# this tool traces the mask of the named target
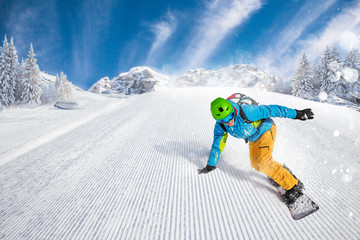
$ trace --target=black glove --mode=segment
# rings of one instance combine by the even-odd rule
[[[217,167],[214,166],[206,165],[206,167],[202,169],[198,169],[198,173],[200,174],[204,173],[204,174],[209,172],[215,169]]]
[[[297,112],[297,114],[295,118],[293,119],[298,119],[304,121],[308,119],[312,119],[314,118],[314,114],[310,108],[302,110],[296,110]]]

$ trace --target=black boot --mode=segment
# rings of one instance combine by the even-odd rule
[[[272,179],[273,178],[268,177],[268,179],[273,186],[277,188],[281,186]]]
[[[298,198],[302,195],[303,195],[304,186],[302,182],[299,179],[298,184],[296,184],[292,189],[285,191],[287,192],[283,195],[283,199],[286,204],[293,204],[296,200]]]

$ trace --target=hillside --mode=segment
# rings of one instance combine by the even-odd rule
[[[0,136],[5,140],[0,146],[0,239],[360,239],[360,211],[358,207],[360,196],[360,155],[359,151],[360,113],[348,108],[303,100],[295,97],[253,89],[229,88],[186,88],[182,89],[165,89],[149,93],[123,98],[109,98],[77,90],[75,100],[81,108],[74,110],[61,110],[47,104],[35,109],[4,110],[0,116]],[[288,119],[275,119],[278,131],[274,154],[275,160],[287,164],[304,183],[307,192],[319,205],[321,209],[317,213],[295,222],[265,176],[254,171],[250,166],[247,146],[243,141],[230,137],[216,170],[206,175],[198,175],[196,170],[205,166],[212,141],[214,121],[209,111],[209,102],[219,96],[225,97],[234,92],[243,92],[263,104],[279,104],[298,109],[311,107],[316,115],[314,120],[305,122]]]

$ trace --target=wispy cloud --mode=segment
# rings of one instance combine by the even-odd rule
[[[217,48],[219,43],[228,35],[231,30],[238,26],[253,12],[261,7],[261,2],[258,0],[214,0],[208,3],[206,10],[199,21],[197,26],[195,26],[193,30],[194,36],[188,46],[185,50],[184,55],[181,61],[185,63],[184,69],[187,69],[201,66],[213,52]]]
[[[28,4],[23,2],[13,1],[11,6],[8,20],[6,26],[8,35],[14,36],[15,44],[20,57],[26,57],[31,43],[33,43],[35,52],[38,58],[42,58],[44,61],[39,63],[45,66],[50,58],[48,53],[57,45],[59,35],[57,32],[57,17],[55,4],[50,1],[43,4]],[[46,18],[46,21],[42,20]]]
[[[106,0],[101,1],[91,0],[84,0],[81,6],[81,10],[76,17],[74,33],[72,36],[72,50],[71,48],[72,56],[71,60],[72,62],[72,72],[77,81],[80,82],[81,87],[91,80],[94,82],[98,79],[93,79],[97,57],[103,54],[102,44],[106,39],[109,33],[108,28],[112,14],[112,0]]]
[[[347,9],[345,9],[338,15],[330,21],[325,29],[319,36],[305,42],[304,43],[304,50],[310,59],[314,60],[321,55],[326,45],[336,44],[346,51],[350,50],[351,48],[360,46],[360,3],[357,3],[357,5]]]
[[[264,70],[276,74],[286,74],[289,70],[293,70],[292,66],[294,63],[293,58],[296,58],[296,63],[300,53],[299,54],[296,48],[298,47],[297,42],[302,35],[313,22],[333,5],[337,0],[321,1],[308,0],[297,13],[289,22],[285,27],[275,38],[271,39],[265,52],[255,58],[255,65]]]
[[[298,63],[300,56],[304,51],[310,60],[314,61],[320,57],[326,45],[339,44],[343,49],[359,46],[359,37],[360,31],[359,27],[360,21],[360,3],[348,9],[343,9],[337,16],[328,22],[321,32],[308,35],[306,33],[308,27],[313,27],[314,22],[332,6],[336,3],[336,0],[328,1],[320,1],[316,2],[309,0],[299,11],[297,15],[289,22],[282,32],[278,35],[279,37],[270,42],[269,47],[264,54],[257,56],[254,64],[263,70],[272,73],[287,76],[291,76]],[[315,11],[309,11],[309,9],[318,9]]]
[[[146,63],[147,65],[151,64],[155,57],[156,57],[157,53],[164,45],[172,35],[175,31],[177,27],[177,21],[174,15],[173,15],[169,10],[163,20],[159,21],[158,21],[152,25],[150,27],[151,32],[153,33],[155,37],[150,50],[148,56]]]

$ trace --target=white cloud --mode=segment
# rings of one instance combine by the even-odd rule
[[[282,74],[287,75],[290,71],[292,72],[294,68],[293,66],[297,64],[298,60],[302,53],[303,49],[293,52],[296,44],[298,44],[299,39],[306,29],[313,24],[313,22],[327,10],[332,5],[337,1],[335,0],[320,2],[315,2],[312,0],[308,0],[301,8],[294,17],[294,18],[289,21],[286,26],[276,37],[270,41],[268,49],[262,54],[256,57],[255,61],[255,65],[268,72],[276,74]]]
[[[108,36],[108,31],[107,26],[109,25],[112,15],[112,0],[106,0],[100,1],[93,0],[83,1],[78,15],[82,18],[76,25],[76,29],[71,36],[72,38],[71,51],[72,57],[71,59],[73,76],[75,76],[80,84],[84,84],[92,78],[94,73],[95,63],[97,61],[96,57],[101,55],[103,50],[101,46]]]
[[[33,43],[35,52],[38,58],[42,57],[46,59],[50,49],[57,45],[57,42],[59,35],[56,30],[57,22],[56,5],[50,1],[49,3],[35,5],[37,4],[28,5],[27,3],[19,2],[14,3],[11,8],[9,13],[9,17],[6,24],[9,40],[12,35],[14,37],[15,45],[20,58],[26,58],[30,47],[30,44]],[[50,41],[52,45],[48,45]],[[43,20],[46,16],[46,21]]]
[[[177,21],[173,14],[169,11],[166,15],[164,20],[160,21],[157,22],[150,27],[150,29],[153,33],[155,36],[155,38],[152,44],[152,46],[149,52],[147,60],[147,64],[151,64],[151,62],[156,54],[156,52],[160,50],[161,48],[168,40],[175,31],[177,27]]]
[[[261,7],[261,2],[258,0],[213,0],[208,5],[206,11],[201,18],[199,25],[194,27],[194,36],[188,46],[185,50],[182,62],[186,63],[185,69],[187,69],[201,66],[217,47],[218,45],[230,31],[239,25],[253,12]]]
[[[308,42],[304,49],[307,54],[311,60],[313,60],[320,56],[324,49],[326,45],[331,45],[339,42],[340,47],[347,51],[353,46],[359,46],[359,42],[360,28],[359,30],[360,22],[360,2],[357,5],[345,10],[337,16],[331,20],[325,29],[320,36]]]
[[[312,26],[319,16],[325,12],[335,1],[320,2],[312,9],[319,9],[305,18],[306,7],[302,8],[297,16],[291,21],[280,35],[279,44],[274,43],[269,45],[272,50],[267,50],[266,53],[258,57],[255,64],[265,71],[286,76],[291,76],[298,63],[299,59],[303,52],[307,55],[310,61],[314,61],[319,58],[327,45],[338,44],[342,49],[347,51],[353,47],[360,47],[359,39],[360,33],[360,3],[342,11],[336,16],[328,22],[323,31],[317,34],[313,34],[306,36],[302,36],[308,26]],[[300,37],[306,37],[306,40],[300,39]]]
[[[360,47],[360,40],[359,36],[355,33],[351,31],[345,31],[339,36],[339,40],[338,41],[341,48],[348,51],[351,49]]]

